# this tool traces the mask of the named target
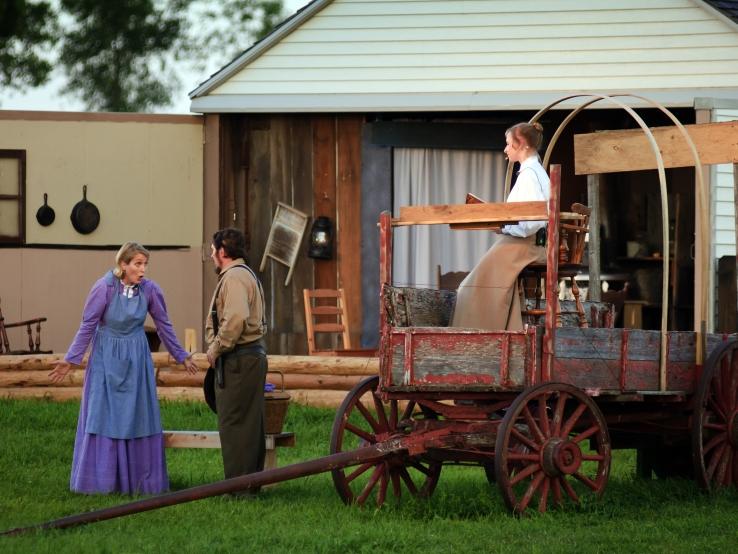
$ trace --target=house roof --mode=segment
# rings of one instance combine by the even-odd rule
[[[631,0],[584,4],[577,0],[392,0],[314,0],[191,92],[192,112],[302,112],[435,111],[536,108],[573,91],[595,90],[606,93],[637,92],[671,106],[692,106],[698,97],[738,100],[738,2],[713,0]]]

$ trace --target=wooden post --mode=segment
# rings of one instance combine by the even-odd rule
[[[548,230],[546,250],[547,256],[546,281],[546,303],[545,330],[543,338],[542,353],[541,378],[543,382],[550,380],[553,367],[553,358],[555,354],[555,331],[557,323],[558,307],[558,269],[559,247],[560,193],[561,165],[555,164],[550,166],[550,197],[548,207]]]
[[[588,204],[591,210],[589,222],[589,237],[588,250],[589,254],[588,267],[589,278],[587,300],[598,302],[601,300],[601,281],[600,277],[601,273],[600,260],[600,230],[599,211],[600,189],[602,178],[601,174],[589,174],[587,180]]]

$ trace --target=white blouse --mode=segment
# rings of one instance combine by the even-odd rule
[[[516,182],[507,199],[508,202],[548,201],[550,196],[550,180],[537,155],[534,155],[521,162]],[[546,226],[547,221],[524,221],[514,225],[507,225],[502,228],[502,233],[518,237],[527,237],[533,235],[540,229]]]

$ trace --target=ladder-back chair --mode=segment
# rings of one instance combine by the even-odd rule
[[[562,214],[560,223],[559,262],[558,270],[559,278],[570,281],[579,323],[579,327],[588,327],[584,308],[580,298],[580,291],[574,277],[579,273],[583,265],[583,258],[587,234],[589,230],[589,220],[592,209],[577,202],[571,205],[571,213]],[[525,295],[525,281],[535,278],[535,306],[531,309],[526,309],[525,298],[521,303],[523,307],[523,316],[539,316],[545,314],[545,308],[541,307],[542,284],[545,280],[546,270],[546,264],[530,264],[520,273],[520,286],[521,294]],[[557,313],[557,325],[560,325],[560,316],[562,312]]]
[[[0,305],[0,354],[26,354],[51,353],[51,351],[41,350],[41,323],[47,321],[46,317],[36,318],[10,323],[6,323]],[[19,327],[25,327],[28,340],[28,349],[11,349],[9,340],[6,329],[17,328]]]
[[[306,329],[309,355],[339,355],[341,350],[348,350],[352,348],[350,332],[346,310],[346,303],[343,289],[303,289],[306,324]],[[342,343],[342,348],[320,349],[317,345],[317,334],[324,334],[333,335],[334,341]]]

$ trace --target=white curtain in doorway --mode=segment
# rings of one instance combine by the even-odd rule
[[[508,165],[502,152],[474,150],[459,150],[396,148],[394,152],[393,201],[393,215],[398,218],[400,206],[435,204],[463,204],[468,191],[489,202],[499,202],[503,200],[505,171]],[[413,286],[432,289],[437,286],[437,268],[440,264],[442,272],[455,271],[470,271],[481,257],[492,246],[496,234],[488,231],[453,231],[446,225],[395,227],[394,232],[393,271],[393,283],[398,286]]]

